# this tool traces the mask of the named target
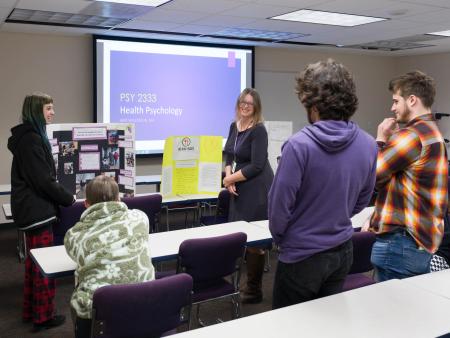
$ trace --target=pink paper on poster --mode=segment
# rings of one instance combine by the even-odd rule
[[[87,152],[81,153],[80,151],[79,156],[79,170],[81,171],[85,171],[100,170],[100,152]]]
[[[127,176],[132,176],[132,174],[133,174],[131,170],[125,170],[121,169],[120,172],[120,174]]]
[[[80,151],[98,151],[98,144],[85,144],[81,145],[81,147]]]
[[[134,184],[134,179],[132,177],[128,177],[120,175],[119,176],[118,178],[119,184],[122,184],[126,186],[133,186]]]
[[[75,140],[99,140],[106,139],[107,137],[107,128],[105,127],[74,127],[72,130],[72,139]]]
[[[118,144],[119,147],[126,148],[133,148],[133,141],[119,141]]]

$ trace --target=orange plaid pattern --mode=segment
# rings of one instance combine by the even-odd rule
[[[375,210],[371,220],[371,230],[377,234],[387,233],[406,228],[409,234],[414,238],[418,245],[431,253],[437,251],[443,236],[443,219],[448,201],[448,161],[443,138],[431,114],[425,114],[414,119],[392,136],[387,144],[380,143],[377,164],[377,177],[376,186],[378,194],[375,204]]]

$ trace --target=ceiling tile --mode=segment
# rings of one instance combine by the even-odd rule
[[[240,17],[235,16],[217,15],[211,15],[199,20],[192,22],[192,24],[199,25],[217,26],[226,27],[239,27],[248,24],[256,20],[254,18]]]
[[[150,30],[161,31],[172,30],[181,25],[177,23],[159,22],[153,22],[137,20],[133,20],[126,23],[119,25],[118,28],[126,28],[144,30]]]
[[[443,9],[436,10],[432,12],[429,12],[412,15],[407,15],[401,18],[404,20],[411,22],[426,23],[449,23],[449,27],[450,25],[449,19],[450,17],[450,8],[446,9],[442,8]]]
[[[331,0],[279,0],[275,1],[271,0],[256,0],[255,3],[262,4],[271,5],[275,5],[292,7],[298,9],[304,8],[310,6],[316,5],[328,2],[331,2]]]
[[[446,8],[450,8],[450,2],[447,0],[391,0],[407,4],[420,4],[428,6],[432,6]]]
[[[195,25],[187,24],[189,25],[184,25],[169,31],[181,32],[185,33],[198,34],[212,34],[221,29],[215,26]]]
[[[242,5],[234,10],[229,11],[225,11],[220,14],[227,15],[238,15],[242,17],[258,18],[263,19],[278,15],[283,14],[287,12],[293,11],[297,8],[292,7],[282,6],[277,6],[263,5],[251,3],[251,4]]]
[[[185,24],[205,17],[206,15],[205,13],[201,13],[192,11],[169,10],[161,8],[155,8],[148,13],[143,15],[138,18],[138,20],[143,21],[165,22]]]
[[[166,9],[170,9],[183,10],[188,9],[191,11],[196,11],[204,13],[218,13],[235,8],[241,5],[246,2],[227,0],[229,1],[221,0],[208,1],[202,0],[175,0],[160,6]]]
[[[0,26],[2,22],[7,18],[11,11],[11,8],[1,7],[0,8]]]

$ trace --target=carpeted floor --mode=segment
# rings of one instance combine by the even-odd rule
[[[69,300],[72,292],[74,282],[72,277],[57,278],[56,303],[58,313],[65,315],[67,319],[65,324],[59,327],[36,333],[31,333],[32,324],[28,324],[22,323],[21,318],[23,275],[24,265],[19,263],[16,249],[17,241],[17,233],[15,228],[10,225],[0,225],[0,338],[45,337],[73,337],[73,328],[70,316]],[[270,271],[264,274],[263,284],[264,292],[264,299],[262,303],[253,305],[242,305],[242,315],[246,316],[270,310],[271,306],[273,278],[276,265],[276,254],[271,252],[271,267]],[[216,316],[228,321],[231,317],[231,307],[230,302],[226,301],[207,303],[201,307],[201,316],[208,324],[213,323]],[[245,280],[245,264],[242,272],[241,285]],[[164,264],[163,269],[172,268],[175,264]],[[181,331],[186,329],[184,327],[180,327]]]

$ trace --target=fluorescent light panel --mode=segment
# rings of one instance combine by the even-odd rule
[[[351,27],[365,24],[387,20],[386,18],[381,18],[339,13],[331,12],[304,9],[269,18],[272,19],[290,21],[319,24],[341,26],[347,27]]]
[[[426,34],[431,35],[441,36],[450,37],[450,30],[446,30],[448,31],[444,31],[429,33]]]
[[[156,7],[161,5],[170,1],[171,0],[95,0],[93,1],[98,1],[114,3],[119,3],[131,5],[138,5]]]
[[[128,19],[120,18],[112,18],[106,17],[77,14],[57,12],[42,11],[23,9],[19,9],[15,8],[8,18],[10,20],[25,21],[52,25],[53,24],[60,24],[84,26],[113,27],[129,20]]]
[[[224,36],[237,38],[258,39],[273,40],[275,41],[286,40],[308,36],[308,34],[305,34],[286,32],[271,31],[250,29],[234,28],[229,28],[217,32],[212,35],[219,36]]]

